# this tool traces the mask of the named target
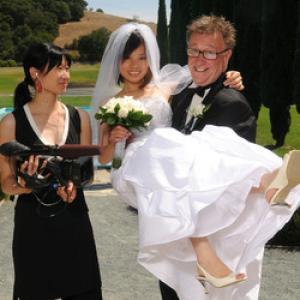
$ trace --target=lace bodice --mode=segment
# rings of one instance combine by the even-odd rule
[[[138,138],[146,135],[153,131],[153,129],[158,128],[171,126],[171,124],[172,112],[169,104],[166,100],[161,97],[146,97],[139,100],[143,103],[147,111],[147,113],[151,114],[153,117],[148,127],[144,129],[140,130],[133,130],[135,138]]]

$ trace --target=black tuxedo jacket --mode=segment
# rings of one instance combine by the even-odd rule
[[[208,95],[204,98],[203,103],[204,105],[209,107],[202,117],[197,120],[193,130],[202,130],[205,125],[227,126],[233,129],[240,136],[252,142],[255,142],[256,130],[256,119],[245,97],[239,92],[233,89],[224,87],[223,83],[225,76],[223,73],[216,82],[212,85]],[[173,113],[172,123],[172,127],[180,131],[184,128],[188,108],[192,100],[191,93],[187,87],[180,93],[172,98],[171,105]]]

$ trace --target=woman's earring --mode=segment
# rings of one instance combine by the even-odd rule
[[[35,83],[35,88],[37,93],[41,93],[43,91],[43,87],[40,81],[40,79],[39,81],[37,77]]]

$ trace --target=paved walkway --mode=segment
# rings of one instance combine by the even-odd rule
[[[136,263],[136,258],[138,249],[137,234],[137,213],[126,206],[111,189],[86,191],[87,200],[90,210],[90,215],[94,230],[102,275],[104,300],[160,300],[157,282],[155,278]],[[263,272],[263,277],[260,300],[300,300],[300,252],[288,252],[278,249],[268,249],[265,253]],[[13,270],[11,256],[11,242],[13,226],[13,203],[5,202],[0,208],[0,300],[10,300],[13,281]],[[108,171],[101,171],[96,173],[96,183],[102,186],[109,181]]]

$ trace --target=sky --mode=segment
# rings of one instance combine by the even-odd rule
[[[157,22],[158,6],[159,0],[86,0],[88,3],[88,8],[92,8],[95,10],[101,8],[105,13],[123,17],[130,18],[137,17],[141,20],[146,21],[158,23]],[[165,0],[167,13],[167,17],[169,15],[170,7],[170,0]]]

